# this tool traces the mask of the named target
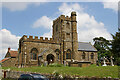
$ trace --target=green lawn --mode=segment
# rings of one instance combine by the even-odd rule
[[[87,67],[83,67],[85,68],[79,67],[36,67],[22,68],[15,68],[11,67],[10,69],[12,70],[19,71],[26,71],[33,72],[44,73],[48,73],[53,74],[51,73],[56,72],[63,75],[76,75],[90,77],[94,77],[92,76],[97,77],[107,77],[118,78],[118,66],[105,66],[107,67],[99,66],[100,67],[94,66],[91,66]],[[9,69],[7,67],[3,67],[3,69]]]

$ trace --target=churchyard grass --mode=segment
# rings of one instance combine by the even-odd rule
[[[66,75],[78,75],[84,77],[107,77],[118,78],[118,66],[103,66],[105,67],[101,66],[97,67],[98,66],[92,65],[88,67],[67,67],[69,66],[63,67],[65,66],[59,67],[34,67],[20,68],[10,67],[10,70],[19,71],[26,71],[30,72],[45,73],[43,74],[47,73],[45,74],[49,73],[52,74],[56,72],[63,75],[63,76]],[[8,69],[8,67],[3,67],[3,69]]]

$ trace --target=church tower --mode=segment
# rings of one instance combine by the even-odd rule
[[[65,61],[72,61],[70,60],[75,59],[75,54],[77,53],[78,47],[77,31],[77,25],[76,16],[76,12],[72,12],[71,15],[71,17],[70,17],[63,15],[62,15],[55,20],[53,22],[53,40],[55,40],[60,43],[61,58],[61,63],[63,63]]]

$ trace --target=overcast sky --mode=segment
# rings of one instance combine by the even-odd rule
[[[3,59],[5,54],[6,54],[8,46],[12,48],[10,49],[17,50],[18,46],[18,41],[23,35],[27,35],[48,37],[52,37],[52,21],[58,17],[62,14],[69,16],[72,11],[76,11],[77,15],[77,24],[78,38],[79,42],[92,42],[92,39],[95,37],[103,37],[107,39],[112,39],[111,34],[113,34],[117,31],[118,27],[118,10],[117,3],[111,2],[66,2],[68,3],[62,2],[38,2],[29,3],[31,2],[23,2],[19,3],[15,2],[9,2],[5,3],[2,3],[2,7],[0,9],[2,9],[2,28],[0,31],[0,40],[2,40],[2,48],[0,51],[0,60]]]

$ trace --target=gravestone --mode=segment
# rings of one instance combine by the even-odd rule
[[[46,60],[44,63],[44,66],[47,66],[48,64],[48,62]]]
[[[111,64],[111,66],[114,66],[113,61],[114,58],[111,56],[110,58]]]
[[[103,61],[103,65],[101,66],[107,66],[105,61],[106,59],[104,55]]]
[[[64,61],[64,66],[66,66],[66,61]]]
[[[96,63],[98,67],[99,65],[99,61],[97,59]]]

